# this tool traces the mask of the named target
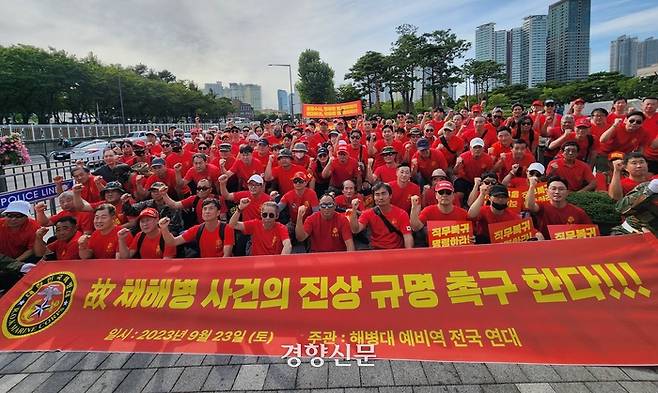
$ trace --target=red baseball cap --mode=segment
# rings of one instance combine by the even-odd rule
[[[157,210],[153,208],[146,208],[140,212],[139,217],[138,215],[138,220],[140,220],[145,217],[148,217],[158,219],[160,218],[159,214]]]
[[[614,152],[609,153],[608,157],[608,161],[623,160],[625,156],[623,152],[618,151],[614,151]]]
[[[532,106],[543,106],[544,104],[542,100],[537,100],[539,99],[532,101]]]
[[[580,117],[582,118],[578,118],[575,122],[575,126],[576,128],[581,127],[587,127],[587,128],[591,127],[591,123],[589,119],[590,118],[584,117]]]
[[[348,153],[348,150],[346,145],[339,145],[337,151],[338,153],[343,152]]]
[[[573,104],[582,103],[583,105],[586,101],[582,98],[577,98],[577,99],[573,101]]]
[[[482,107],[478,104],[473,104],[471,108],[471,112],[482,112]]]
[[[293,181],[295,179],[301,179],[305,181],[307,181],[307,177],[306,173],[302,172],[303,171],[299,171],[295,173],[294,173],[293,177]]]
[[[137,140],[132,143],[134,148],[137,147],[141,148],[145,148],[146,146],[145,142],[142,140]]]
[[[435,186],[435,191],[448,190],[453,191],[454,193],[454,188],[453,184],[449,181],[443,180],[444,181],[439,181]]]

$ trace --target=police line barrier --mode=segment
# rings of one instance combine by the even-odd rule
[[[467,246],[445,249],[424,249],[325,253],[196,260],[111,260],[43,262],[32,270],[0,300],[2,323],[0,351],[42,350],[277,355],[290,354],[313,357],[345,357],[348,352],[368,346],[370,356],[391,359],[605,365],[658,365],[658,296],[658,241],[651,235],[632,235],[563,241]]]

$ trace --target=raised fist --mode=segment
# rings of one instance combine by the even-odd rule
[[[132,198],[130,194],[128,193],[124,193],[121,197],[121,198],[122,203],[128,203],[131,199]]]
[[[359,199],[355,198],[351,200],[351,205],[354,210],[358,210],[360,203]]]
[[[274,199],[275,198],[279,196],[279,192],[275,190],[274,190],[270,192],[270,197]]]
[[[500,154],[500,158],[501,160],[505,160],[507,156],[507,153],[504,153],[504,152]]]
[[[121,239],[125,240],[130,234],[130,230],[126,228],[121,228],[117,233],[118,238]]]
[[[35,203],[34,210],[37,212],[44,212],[46,209],[47,208],[45,203],[44,202],[40,202],[36,204]]]
[[[420,197],[418,195],[415,195],[411,196],[411,203],[412,207],[415,207],[420,205]]]
[[[59,186],[60,185],[63,183],[63,177],[58,175],[59,176],[55,176],[53,179],[54,184]]]
[[[613,124],[615,127],[620,125],[622,123],[623,119],[621,118],[616,118],[613,123]]]
[[[73,185],[72,190],[75,194],[80,194],[83,188],[82,184],[77,183]]]
[[[239,202],[239,206],[240,210],[241,210],[247,207],[250,203],[251,202],[249,198],[241,198]]]
[[[491,186],[485,183],[482,183],[479,188],[480,194],[484,194],[485,196],[489,191],[490,187]]]
[[[138,182],[138,183],[144,180],[144,176],[140,174],[136,175],[136,182]]]
[[[375,160],[373,159],[375,158],[368,158],[368,166],[371,167],[373,166]]]
[[[298,213],[297,211],[298,217],[303,216],[304,216],[307,210],[307,209],[306,205],[301,205],[298,209]]]
[[[228,181],[228,176],[225,174],[223,174],[219,176],[218,180],[220,184],[226,184]]]
[[[511,170],[511,172],[516,173],[517,173],[517,172],[520,167],[520,165],[518,164],[513,164]]]
[[[474,179],[474,183],[477,187],[478,186],[482,183],[482,179],[479,177],[475,177]]]
[[[161,186],[158,190],[159,191],[162,193],[166,193],[168,190],[168,186],[166,185]]]
[[[219,162],[220,166],[223,167],[224,167],[226,163],[226,159],[220,159]]]
[[[174,169],[177,171],[182,171],[183,167],[182,163],[177,163],[174,165]]]
[[[539,180],[535,177],[532,177],[529,179],[529,183],[530,187],[535,187],[537,185],[538,181]]]
[[[161,229],[165,229],[169,227],[170,221],[171,221],[169,217],[164,217],[159,220],[158,225]]]
[[[88,243],[90,236],[85,234],[79,237],[78,242],[79,247],[86,248],[88,248]]]
[[[457,157],[456,160],[455,166],[459,166],[463,164],[463,159],[460,155],[460,157]]]
[[[614,161],[613,162],[613,167],[614,171],[616,171],[621,172],[624,166],[623,161],[624,160],[618,159]]]
[[[35,233],[38,238],[43,238],[44,235],[48,232],[49,228],[47,227],[41,227]]]

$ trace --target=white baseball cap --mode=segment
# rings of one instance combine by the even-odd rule
[[[477,138],[473,138],[470,142],[470,147],[481,146],[479,147],[484,147],[485,145],[483,139],[476,137]]]
[[[535,163],[530,164],[528,168],[528,172],[532,171],[533,170],[540,172],[540,174],[544,175],[545,173],[545,166],[538,162],[533,162]]]
[[[248,182],[252,182],[252,181],[260,184],[264,184],[264,180],[263,179],[260,175],[257,174],[253,174],[248,180]]]
[[[653,192],[654,194],[658,193],[658,179],[655,179],[651,180],[648,186],[649,190]]]
[[[6,209],[5,208],[4,213],[19,213],[24,215],[28,217],[31,215],[32,210],[31,206],[28,202],[20,200],[10,202]]]

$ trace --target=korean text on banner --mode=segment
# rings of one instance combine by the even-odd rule
[[[0,299],[0,351],[66,350],[81,351],[242,354],[280,356],[291,346],[335,348],[335,353],[345,353],[345,346],[373,345],[376,358],[456,361],[567,364],[658,365],[658,312],[658,240],[651,235],[636,235],[528,243],[496,244],[466,247],[409,249],[248,257],[239,259],[58,261],[40,263]]]
[[[598,225],[594,224],[568,224],[566,225],[548,225],[547,227],[550,238],[554,240],[581,239],[600,236]]]
[[[534,237],[534,230],[531,218],[526,218],[524,219],[507,221],[496,223],[492,223],[488,225],[489,234],[491,243],[511,243],[522,242]]]
[[[428,221],[427,226],[428,243],[430,247],[435,248],[460,246],[471,244],[470,240],[473,235],[473,225],[471,221]]]
[[[362,103],[360,100],[336,104],[302,104],[302,116],[305,118],[328,118],[349,117],[363,114]]]

